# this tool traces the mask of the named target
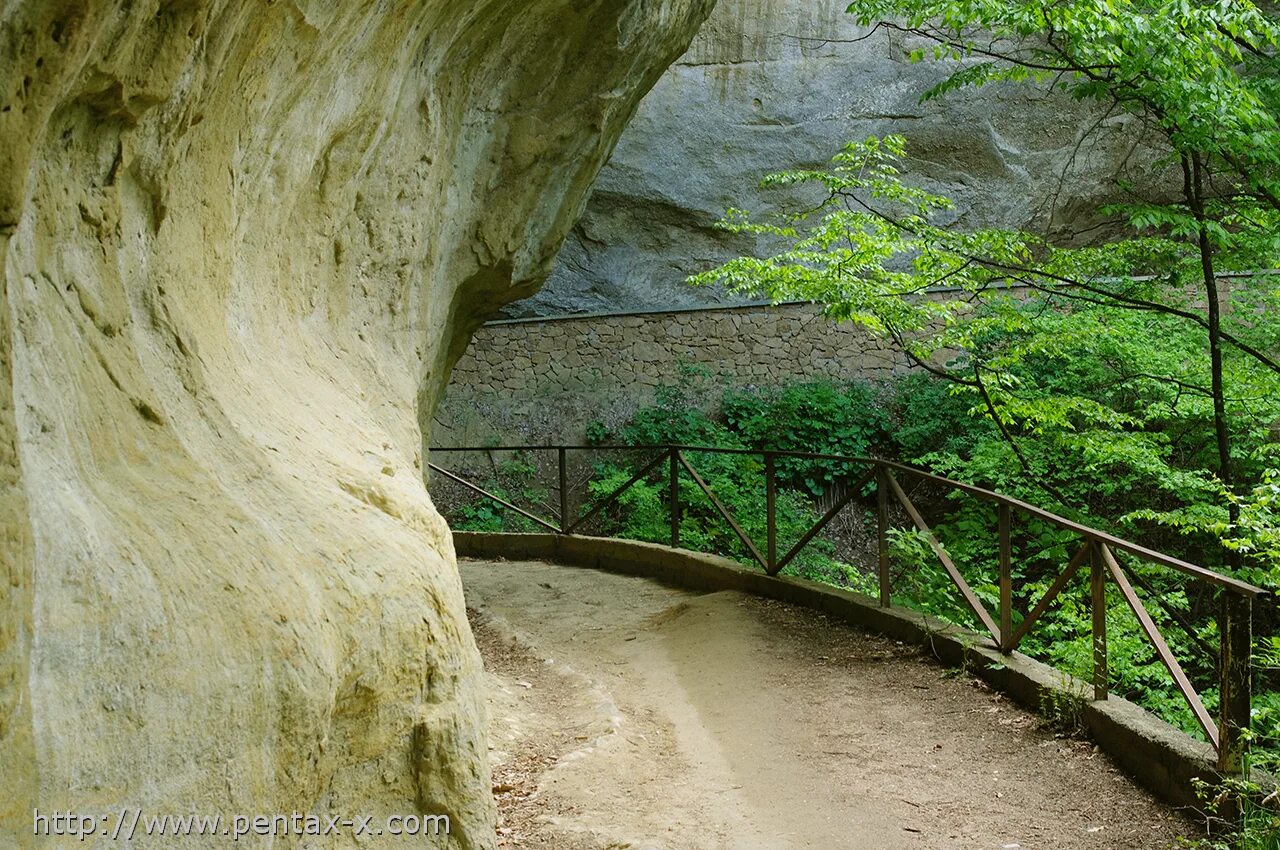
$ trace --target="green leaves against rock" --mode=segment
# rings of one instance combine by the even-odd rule
[[[1233,161],[1233,169],[1257,181],[1252,188],[1274,187],[1276,165],[1280,162],[1280,125],[1276,119],[1280,97],[1274,63],[1280,35],[1275,19],[1248,0],[1165,0],[1161,2],[1126,2],[1122,0],[1069,0],[1055,3],[1005,2],[1001,0],[857,0],[848,9],[863,24],[900,29],[929,40],[935,57],[962,60],[969,64],[925,96],[930,99],[964,86],[1030,79],[1141,117],[1167,136],[1174,151],[1197,151]],[[918,47],[912,57],[921,59],[930,51]]]
[[[913,56],[957,60],[957,72],[923,99],[994,82],[1033,82],[1099,103],[1099,122],[1126,113],[1153,151],[1145,186],[1120,185],[1130,201],[1093,211],[1119,238],[1087,247],[1058,245],[1039,235],[1002,229],[962,231],[952,226],[950,200],[911,185],[901,176],[907,141],[895,135],[848,144],[825,168],[780,171],[763,182],[808,190],[808,205],[764,220],[730,209],[721,226],[775,238],[776,254],[740,259],[690,279],[780,301],[797,299],[821,302],[833,318],[851,320],[893,340],[916,365],[948,381],[967,409],[990,422],[1004,445],[975,445],[964,464],[936,452],[921,457],[953,475],[967,473],[998,487],[1032,483],[1032,500],[1088,513],[1096,498],[1083,497],[1073,478],[1089,478],[1089,496],[1110,497],[1132,473],[1143,476],[1156,504],[1115,516],[1117,521],[1154,523],[1222,542],[1226,552],[1271,557],[1259,538],[1253,500],[1280,414],[1280,291],[1275,278],[1244,274],[1280,265],[1280,77],[1275,59],[1280,32],[1273,19],[1249,2],[1130,3],[1107,0],[1046,4],[964,0],[867,0],[849,8],[864,24],[900,30],[934,50],[916,48]],[[1083,462],[1064,469],[1057,465],[1066,455]]]
[[[809,300],[892,341],[930,377],[894,399],[899,456],[960,479],[983,484],[1269,587],[1280,586],[1280,279],[1257,271],[1280,266],[1280,30],[1273,16],[1247,0],[1143,2],[1068,0],[1048,4],[999,0],[859,0],[849,8],[863,24],[900,31],[913,58],[953,61],[956,73],[924,95],[926,102],[963,88],[993,84],[1037,85],[1097,104],[1097,119],[1081,140],[1121,117],[1139,152],[1142,185],[1118,183],[1115,203],[1089,211],[1106,241],[1090,245],[1006,229],[962,230],[954,226],[953,203],[903,179],[908,141],[893,135],[850,143],[824,167],[778,171],[762,183],[785,187],[805,205],[766,218],[730,209],[720,226],[762,237],[772,256],[739,258],[690,280],[776,301]],[[1191,614],[1194,634],[1170,639],[1201,684],[1212,681],[1213,599],[1167,576],[1134,566],[1158,622]],[[1124,619],[1112,626],[1113,686],[1171,719],[1190,722],[1141,635]],[[1069,670],[1089,670],[1087,614],[1072,597],[1032,636],[1028,649]],[[957,499],[937,520],[935,530],[959,563],[992,562],[988,513]],[[1032,522],[1021,533],[1017,586],[1041,593],[1069,553],[1061,536]],[[923,608],[947,617],[961,616],[916,536],[903,532],[893,542]],[[974,590],[989,600],[995,589],[975,574]],[[1280,743],[1274,713],[1261,738]],[[1259,688],[1274,692],[1275,673],[1263,671]]]

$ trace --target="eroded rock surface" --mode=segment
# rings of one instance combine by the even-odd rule
[[[450,537],[423,488],[419,408],[430,409],[469,333],[495,306],[535,290],[638,98],[686,47],[710,0],[387,0],[377,3],[234,0],[123,3],[19,0],[0,9],[0,483],[0,845],[60,845],[32,835],[32,810],[261,813],[301,811],[382,816],[420,809],[452,816],[454,848],[491,847],[493,820],[476,653],[465,618]]]
[[[897,132],[909,138],[908,179],[955,199],[960,226],[1026,226],[1064,236],[1095,224],[1085,214],[1105,198],[1118,198],[1114,177],[1120,173],[1141,183],[1146,156],[1131,157],[1136,135],[1128,119],[1026,86],[999,86],[956,92],[921,105],[920,96],[956,68],[942,62],[909,62],[911,50],[929,45],[886,30],[869,35],[845,10],[848,0],[722,0],[689,49],[647,95],[602,175],[580,224],[572,232],[545,287],[536,296],[506,311],[521,316],[695,306],[723,300],[715,292],[685,286],[684,277],[759,247],[750,241],[715,230],[712,226],[730,205],[762,212],[779,202],[778,190],[758,191],[758,180],[770,171],[824,163],[848,141]]]

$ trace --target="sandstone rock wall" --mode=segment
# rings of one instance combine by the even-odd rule
[[[0,583],[0,846],[58,846],[76,839],[32,838],[32,810],[261,813],[392,814],[420,809],[453,817],[453,848],[492,847],[493,829],[475,651],[464,615],[450,537],[424,490],[421,429],[467,336],[495,306],[536,289],[636,101],[685,47],[711,0],[286,0],[18,0],[0,8]]]
[[[834,323],[814,305],[758,306],[490,323],[477,332],[469,349],[454,369],[451,382],[432,429],[437,446],[508,444],[581,443],[588,423],[599,422],[614,430],[640,407],[652,403],[659,385],[678,386],[683,366],[694,368],[688,382],[708,407],[717,403],[725,387],[775,387],[808,380],[850,381],[879,378],[908,369],[910,364],[887,340],[875,338],[856,325]]]
[[[686,54],[671,67],[643,102],[600,179],[584,215],[564,247],[549,282],[533,299],[508,308],[508,314],[524,316],[691,306],[723,300],[714,292],[686,287],[684,277],[759,246],[712,229],[728,206],[766,211],[780,199],[776,190],[761,192],[754,188],[762,176],[777,169],[824,163],[847,141],[896,131],[910,139],[909,179],[957,200],[956,215],[962,226],[1029,226],[1062,236],[1094,223],[1084,215],[1099,199],[1113,197],[1115,174],[1129,172],[1134,135],[1127,121],[1030,87],[1004,86],[960,92],[920,105],[919,96],[955,68],[938,62],[909,63],[909,51],[922,45],[886,31],[869,35],[844,12],[845,0],[722,0]]]

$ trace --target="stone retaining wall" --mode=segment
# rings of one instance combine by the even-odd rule
[[[479,330],[457,367],[431,430],[434,445],[473,444],[486,441],[581,440],[588,422],[601,421],[610,426],[623,422],[637,407],[652,401],[659,385],[676,383],[684,365],[700,368],[700,397],[712,404],[726,386],[775,386],[817,378],[841,381],[882,377],[908,368],[905,359],[885,340],[876,339],[852,324],[831,322],[814,304],[781,305],[493,322]]]

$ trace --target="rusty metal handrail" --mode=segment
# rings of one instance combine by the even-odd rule
[[[444,447],[435,452],[556,451],[558,456],[560,515],[555,522],[541,518],[430,461],[429,468],[557,534],[572,534],[622,496],[625,491],[668,460],[671,546],[680,547],[680,469],[684,469],[766,573],[776,576],[867,484],[876,483],[878,546],[877,582],[881,607],[892,606],[889,546],[889,502],[896,501],[927,541],[964,602],[991,635],[997,649],[1012,653],[1088,560],[1092,622],[1094,699],[1105,700],[1109,696],[1106,621],[1106,584],[1109,579],[1125,601],[1218,756],[1220,771],[1239,772],[1247,742],[1251,702],[1252,600],[1267,593],[1261,588],[1082,524],[1009,496],[885,459],[792,451],[770,451],[677,445],[611,446],[565,445]],[[1219,711],[1216,723],[1130,583],[1127,569],[1114,555],[1118,551],[1176,571],[1220,588]],[[978,598],[899,482],[895,473],[909,475],[996,504],[999,545],[999,610],[994,616]],[[776,460],[783,457],[844,463],[869,468],[783,556],[778,558],[776,515]],[[1016,629],[1013,624],[1012,583],[1012,514],[1015,510],[1081,536],[1084,543]],[[763,457],[766,494],[767,545],[762,553],[687,458],[686,453],[714,453]],[[637,473],[575,520],[570,516],[567,469],[568,451],[613,451],[658,452]]]

